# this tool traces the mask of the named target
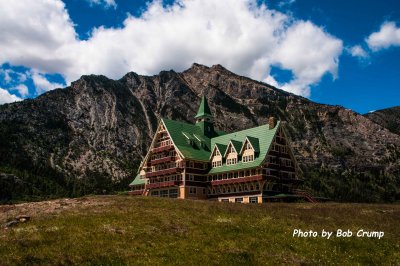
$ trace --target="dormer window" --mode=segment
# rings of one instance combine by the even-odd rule
[[[242,160],[243,164],[244,163],[250,162],[255,160],[256,152],[256,150],[258,146],[258,139],[257,139],[253,137],[246,137],[245,143],[244,144],[241,150]]]
[[[241,143],[237,141],[231,140],[224,155],[224,156],[226,159],[226,165],[230,165],[237,164],[238,160],[238,148],[235,148],[234,144],[237,146],[235,147],[240,147]]]
[[[213,168],[216,167],[222,166],[222,158],[221,153],[217,145],[215,145],[213,150],[212,155],[210,159],[211,159],[211,164]]]
[[[246,155],[248,156],[243,156],[242,159],[243,164],[244,163],[254,161],[254,155]]]
[[[237,158],[231,158],[226,160],[226,164],[229,165],[236,164],[237,162]]]
[[[213,161],[212,163],[212,167],[218,167],[222,166],[222,161],[221,160],[219,161]]]
[[[246,144],[246,150],[248,150],[252,149],[251,145],[248,141]]]

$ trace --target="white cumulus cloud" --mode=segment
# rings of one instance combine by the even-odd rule
[[[391,46],[400,46],[400,28],[396,26],[396,24],[397,23],[388,21],[389,22],[384,22],[381,26],[379,31],[373,33],[367,37],[366,41],[368,45],[371,50],[375,51],[383,49],[388,48]]]
[[[28,96],[29,92],[28,88],[27,86],[23,84],[20,84],[10,90],[17,91],[19,92],[17,93],[19,93],[21,97],[25,97]]]
[[[317,27],[309,21],[301,21],[294,24],[286,30],[285,34],[280,41],[278,46],[272,55],[275,63],[281,66],[285,69],[291,70],[295,74],[295,79],[289,83],[280,85],[284,89],[302,95],[309,96],[310,92],[309,86],[318,82],[325,73],[331,73],[336,79],[339,60],[339,56],[342,51],[343,42],[328,34],[321,28]]]
[[[13,102],[20,101],[23,100],[15,95],[11,94],[7,90],[0,88],[0,104],[10,103]]]
[[[103,8],[107,8],[105,9],[112,7],[115,9],[117,6],[116,2],[114,1],[116,0],[85,0],[88,2],[92,5],[100,5],[105,7]]]
[[[348,52],[354,57],[363,58],[367,58],[369,56],[367,52],[363,49],[361,45],[356,45],[347,49]]]
[[[56,72],[63,73],[72,60],[62,52],[66,47],[76,42],[76,34],[72,23],[62,1],[44,0],[28,0],[14,1],[0,0],[0,30],[1,34],[0,43],[0,64],[8,62],[14,65],[21,65],[26,67],[39,69],[42,71],[51,73]]]
[[[32,79],[36,89],[36,91],[38,95],[45,92],[58,88],[63,88],[64,86],[64,84],[57,83],[53,83],[48,80],[45,76],[39,73],[35,72],[33,72],[31,76]]]
[[[127,16],[121,28],[94,28],[88,40],[79,40],[64,4],[58,0],[30,0],[12,1],[0,0],[0,6],[7,8],[0,9],[0,28],[4,38],[0,38],[0,63],[7,62],[14,65],[22,65],[33,69],[36,74],[36,84],[42,92],[55,87],[39,80],[43,73],[61,73],[68,83],[85,74],[103,74],[111,78],[119,78],[127,72],[134,71],[140,74],[155,74],[164,69],[185,70],[195,61],[206,65],[220,64],[237,73],[259,80],[271,80],[270,73],[271,65],[293,72],[293,79],[285,83],[275,83],[287,91],[306,96],[310,95],[310,87],[318,82],[327,72],[336,77],[339,57],[343,49],[342,41],[328,33],[322,28],[309,21],[297,20],[290,16],[257,4],[257,0],[180,0],[165,8],[160,0],[150,3],[147,10],[139,17]]]

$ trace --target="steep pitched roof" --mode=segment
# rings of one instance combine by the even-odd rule
[[[215,143],[215,144],[218,148],[221,154],[221,155],[225,154],[226,148],[227,150],[227,145],[218,143]]]
[[[198,160],[203,161],[208,161],[210,156],[211,148],[211,141],[208,137],[204,136],[201,128],[195,124],[190,124],[163,118],[161,119],[165,126],[174,144],[179,151],[185,158]]]
[[[269,129],[269,125],[264,125],[257,127],[244,130],[216,137],[211,139],[211,144],[212,148],[216,143],[223,144],[227,144],[232,140],[242,142],[247,138],[257,146],[255,139],[258,139],[258,146],[259,154],[255,157],[254,161],[248,162],[244,162],[240,161],[236,164],[228,165],[224,165],[219,167],[215,167],[210,170],[208,174],[220,173],[229,171],[238,170],[257,167],[261,164],[266,156],[273,141],[274,137],[280,126],[280,122],[279,121],[273,129]],[[249,137],[252,139],[251,141]]]
[[[242,152],[245,147],[246,141],[247,140],[251,145],[256,153],[258,153],[260,150],[259,143],[259,139],[254,137],[248,136],[247,136],[245,141],[244,141],[242,146],[240,150],[240,154]]]
[[[129,185],[131,186],[136,185],[140,185],[145,184],[145,180],[140,178],[140,176],[138,173],[135,178]]]
[[[231,144],[233,146],[237,153],[239,153],[242,146],[243,145],[241,141],[234,140],[230,140],[227,146],[228,148],[230,145]],[[226,150],[223,155],[226,156],[227,150]]]
[[[202,117],[205,116],[212,116],[211,111],[208,104],[207,100],[206,100],[205,96],[202,96],[201,102],[197,113],[195,117],[196,118]]]
[[[251,145],[255,151],[255,152],[259,152],[260,151],[259,140],[259,139],[254,137],[248,136],[247,137],[247,138],[249,141]]]
[[[268,125],[264,125],[228,134],[224,134],[223,132],[219,132],[220,135],[210,139],[202,134],[202,129],[195,124],[190,124],[163,118],[161,120],[169,134],[174,144],[181,154],[187,159],[192,159],[202,161],[209,161],[210,159],[211,153],[215,146],[217,146],[223,156],[229,143],[232,143],[237,151],[240,151],[246,138],[250,141],[251,144],[258,154],[253,161],[244,163],[240,161],[236,164],[228,165],[224,165],[220,167],[215,167],[210,170],[209,173],[217,173],[235,170],[251,168],[259,166],[264,159],[268,151],[276,133],[280,126],[280,122],[271,130]]]

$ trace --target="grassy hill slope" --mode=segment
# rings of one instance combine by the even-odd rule
[[[119,196],[99,196],[74,199],[65,199],[42,202],[0,206],[0,223],[4,224],[7,220],[22,214],[31,216],[31,220],[6,229],[0,228],[0,265],[37,264],[75,265],[99,264],[103,265],[148,264],[206,265],[293,264],[357,264],[397,264],[400,260],[400,237],[398,223],[400,219],[400,205],[344,204],[274,204],[250,205],[157,198],[150,198]],[[352,230],[354,234],[360,229],[375,231],[384,231],[385,235],[382,239],[353,237],[347,238],[292,238],[293,229],[321,231],[323,229],[336,232],[337,229]]]

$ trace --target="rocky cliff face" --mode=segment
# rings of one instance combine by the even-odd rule
[[[97,172],[116,180],[131,178],[149,146],[160,116],[185,121],[193,122],[201,96],[205,95],[214,114],[217,128],[228,132],[247,128],[266,123],[271,115],[286,122],[287,133],[292,141],[295,154],[303,169],[323,166],[329,169],[352,169],[358,171],[373,168],[389,172],[398,172],[400,165],[400,136],[367,118],[343,107],[319,104],[259,82],[235,74],[218,65],[211,67],[194,64],[191,68],[181,73],[170,71],[164,71],[154,76],[141,76],[134,73],[129,73],[119,80],[111,80],[103,76],[83,76],[69,87],[49,92],[35,99],[0,106],[0,151],[1,165],[22,169],[46,171],[48,169],[69,177],[82,177],[91,172]]]
[[[393,107],[375,111],[365,114],[364,116],[368,118],[374,122],[388,129],[392,132],[396,134],[400,134],[400,106],[395,106],[397,107]]]

